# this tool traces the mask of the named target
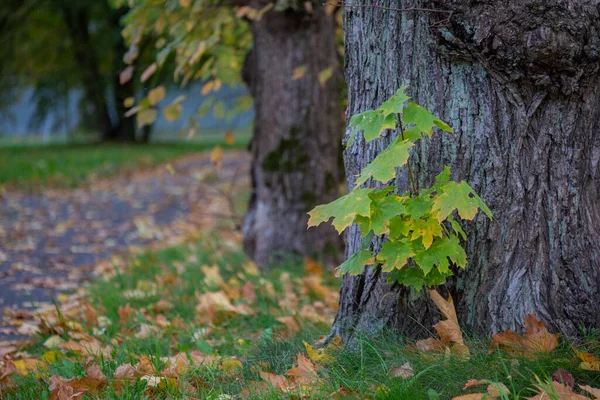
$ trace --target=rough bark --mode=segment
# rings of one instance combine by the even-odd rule
[[[278,254],[293,252],[303,255],[324,255],[329,249],[336,251],[340,244],[340,238],[330,226],[307,230],[308,211],[316,205],[336,199],[341,175],[339,159],[341,135],[340,104],[337,87],[340,76],[335,44],[334,17],[326,14],[320,3],[315,3],[314,13],[303,10],[268,11],[260,20],[252,21],[253,49],[246,62],[244,76],[255,99],[256,111],[254,134],[250,147],[252,154],[252,176],[253,192],[243,227],[244,245],[247,253],[260,267],[268,267]],[[325,82],[319,83],[319,72],[332,68],[333,76]],[[294,70],[299,67],[306,68],[303,76],[293,80]],[[254,8],[259,9],[265,5],[258,1]]]
[[[345,10],[346,77],[350,96],[347,117],[380,104],[405,82],[414,101],[429,108],[454,127],[455,135],[439,135],[412,154],[420,186],[429,185],[445,163],[453,168],[453,179],[464,179],[477,190],[495,214],[493,223],[480,216],[466,227],[470,236],[466,246],[470,264],[446,288],[453,294],[462,323],[483,334],[508,329],[520,330],[524,315],[534,312],[550,326],[570,336],[577,335],[581,326],[600,327],[600,187],[600,146],[599,1],[551,0],[536,2],[521,0],[444,0],[433,2],[410,0],[380,0],[375,3],[353,0]],[[425,297],[395,285],[387,285],[385,274],[369,267],[361,277],[344,276],[339,310],[332,333],[339,333],[350,342],[358,332],[373,332],[386,327],[417,336],[430,328],[439,316]],[[367,145],[360,139],[344,154],[349,189],[355,175],[387,145],[386,140]],[[347,255],[354,253],[360,244],[359,230],[354,226],[347,232]],[[395,11],[376,8],[372,5],[396,8],[426,7],[452,11],[452,15],[424,11]],[[408,188],[404,172],[395,184]],[[378,237],[372,245],[376,251],[384,239]]]

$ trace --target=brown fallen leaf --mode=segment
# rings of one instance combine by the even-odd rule
[[[283,316],[285,317],[280,317],[276,319],[277,321],[282,323],[284,324],[286,328],[285,330],[281,332],[281,334],[283,338],[289,338],[299,331],[301,329],[300,328],[297,322],[293,316]]]
[[[99,390],[105,386],[108,382],[106,377],[102,372],[97,364],[91,358],[86,361],[86,376],[81,378],[74,377],[76,378],[67,379],[61,376],[53,375],[51,378],[50,388],[51,394],[50,398],[58,400],[75,399],[80,399],[84,393],[92,396],[97,395]]]
[[[551,377],[552,381],[554,381],[562,384],[570,388],[574,388],[575,381],[573,375],[567,371],[563,369],[558,369],[553,373]]]
[[[309,257],[305,257],[304,261],[305,267],[304,266],[306,276],[313,276],[311,275],[322,276],[323,274],[323,267],[315,260]]]
[[[273,388],[278,389],[284,387],[287,380],[285,376],[273,374],[274,373],[264,372],[259,372],[259,374],[263,380],[270,384]]]
[[[434,325],[434,328],[441,339],[432,338],[421,340],[416,343],[416,347],[420,350],[426,352],[452,354],[457,355],[465,359],[469,358],[470,352],[468,348],[464,343],[462,332],[459,325],[453,301],[451,295],[447,301],[435,290],[430,290],[430,296],[433,301],[446,319]]]
[[[529,313],[525,318],[524,324],[527,331],[524,336],[517,334],[510,330],[492,335],[491,348],[500,348],[513,355],[522,356],[527,356],[531,357],[538,353],[548,353],[554,350],[558,345],[560,334],[553,334],[548,331],[544,323],[536,319],[535,315]]]
[[[600,399],[600,389],[598,388],[594,388],[587,385],[579,385],[580,388],[593,396],[596,400]]]
[[[75,392],[74,388],[68,384],[68,379],[57,375],[53,375],[50,379],[50,384],[49,388],[50,392],[49,400],[81,400],[84,392]]]
[[[76,341],[72,339],[64,343],[59,344],[58,347],[61,349],[74,352],[84,356],[102,356],[107,359],[111,358],[112,347],[108,346],[103,346],[97,339],[93,338],[92,339],[86,340]]]
[[[589,400],[589,398],[587,397],[573,392],[572,389],[558,382],[553,381],[551,384],[549,383],[538,385],[535,386],[539,389],[539,394],[533,397],[528,398],[528,400],[548,400],[552,399],[565,400]]]
[[[143,355],[138,359],[138,363],[133,367],[135,370],[138,377],[146,375],[153,376],[159,374],[155,367],[152,361],[148,356]]]
[[[471,393],[473,394],[468,394],[455,397],[452,398],[452,400],[480,400],[493,399],[493,397],[489,397],[487,394],[483,393]]]
[[[405,379],[409,379],[413,377],[414,373],[412,367],[409,362],[407,362],[403,364],[403,365],[390,368],[389,372],[387,373],[392,377],[399,377]]]
[[[121,365],[115,370],[114,376],[114,380],[130,381],[135,379],[136,371],[134,367],[130,364],[129,363]]]
[[[309,387],[315,385],[320,379],[318,375],[316,366],[311,360],[305,357],[302,353],[298,353],[297,366],[293,367],[287,371],[287,375],[290,377],[290,381],[297,384],[304,385]]]

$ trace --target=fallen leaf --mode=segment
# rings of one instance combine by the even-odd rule
[[[136,371],[134,368],[131,364],[127,363],[127,364],[120,365],[115,371],[114,375],[114,379],[117,380],[123,380],[127,381],[136,379],[135,378]]]
[[[295,334],[300,330],[300,328],[297,322],[293,316],[286,316],[284,317],[279,317],[278,316],[277,321],[283,323],[286,327],[285,331],[281,334],[285,338],[289,338]]]
[[[224,140],[226,144],[231,146],[232,145],[235,143],[235,135],[233,131],[226,132]]]
[[[315,260],[309,257],[305,257],[304,260],[304,264],[305,274],[308,276],[315,275],[322,276],[323,274],[323,267]]]
[[[163,378],[156,376],[149,375],[145,375],[140,378],[140,379],[147,382],[146,383],[147,387],[153,388],[154,387],[158,387],[161,382]]]
[[[580,352],[574,349],[577,355],[582,361],[578,367],[583,370],[594,371],[600,371],[600,361],[593,355],[587,352]]]
[[[551,378],[553,382],[554,381],[562,384],[573,389],[575,382],[573,375],[567,371],[563,369],[558,369],[552,374]]]
[[[293,382],[302,385],[311,386],[315,384],[320,380],[317,371],[316,366],[311,360],[307,358],[301,353],[298,353],[297,366],[293,367],[287,371],[287,374]]]
[[[221,163],[223,156],[223,152],[220,146],[215,146],[211,152],[210,156],[210,160],[212,164],[216,166],[218,169],[221,165]]]
[[[413,377],[414,373],[412,367],[409,362],[407,362],[403,364],[403,365],[390,368],[389,375],[392,377],[399,377],[405,379],[409,379]]]
[[[533,356],[538,353],[548,353],[554,350],[558,345],[560,334],[551,334],[547,329],[544,323],[540,321],[532,314],[528,314],[525,318],[525,323],[526,332],[524,336],[518,334],[510,330],[492,335],[491,348],[500,348],[513,355],[522,356]]]
[[[489,397],[484,393],[471,393],[473,394],[468,394],[455,397],[452,398],[452,400],[479,400],[492,399]]]
[[[270,384],[273,388],[279,389],[281,387],[286,383],[287,379],[285,376],[273,374],[274,373],[264,372],[259,372],[259,374],[263,380]]]
[[[487,397],[489,396],[484,393],[471,393],[473,394],[468,394],[455,397],[452,398],[452,400],[481,400],[490,399],[490,400],[493,398]]]
[[[40,376],[40,372],[47,370],[47,365],[44,361],[36,359],[30,358],[24,358],[26,359],[16,360],[12,362],[20,374],[24,376],[28,375],[29,373],[33,373],[37,376]]]
[[[550,384],[536,385],[539,391],[539,394],[535,396],[527,399],[530,400],[548,400],[552,399],[565,400],[589,400],[589,398],[587,397],[573,392],[572,389],[560,383],[554,381]]]
[[[221,369],[226,373],[224,374],[230,375],[234,374],[240,371],[241,370],[243,366],[242,362],[236,359],[225,359],[221,361]]]
[[[592,395],[596,400],[600,399],[600,389],[591,387],[587,385],[579,385],[580,388],[585,391]]]

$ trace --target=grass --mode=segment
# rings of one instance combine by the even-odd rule
[[[35,358],[49,358],[47,370],[14,377],[15,386],[0,393],[2,399],[45,399],[50,397],[50,376],[55,375],[69,378],[86,376],[86,355],[65,348],[64,341],[75,338],[83,343],[96,340],[104,346],[110,346],[110,356],[97,356],[95,360],[108,380],[107,384],[87,394],[88,398],[117,399],[172,398],[228,399],[232,396],[260,399],[301,398],[323,399],[330,398],[383,399],[450,399],[455,396],[485,390],[486,385],[481,388],[462,389],[468,379],[482,379],[504,383],[510,392],[506,399],[530,398],[536,394],[534,383],[548,380],[555,370],[561,368],[572,373],[577,383],[600,386],[600,374],[578,369],[579,361],[566,341],[552,353],[532,358],[510,356],[503,352],[489,352],[489,341],[474,337],[465,340],[472,353],[467,361],[451,355],[424,354],[414,348],[412,340],[385,333],[360,339],[355,348],[337,347],[328,350],[328,359],[314,359],[319,379],[302,387],[306,392],[283,392],[261,386],[260,371],[283,375],[298,362],[298,354],[308,354],[304,342],[311,343],[328,332],[335,310],[339,280],[328,276],[307,278],[301,261],[292,258],[283,262],[279,270],[260,275],[240,251],[236,240],[215,240],[206,236],[197,243],[144,254],[132,260],[126,268],[106,268],[104,277],[87,288],[88,297],[79,307],[69,308],[72,299],[66,302],[60,318],[45,317],[48,322],[34,341],[22,349]],[[139,369],[145,358],[157,372],[174,363],[164,357],[193,352],[221,357],[219,361],[179,370],[175,378],[166,378],[156,387],[149,387],[145,381],[138,378],[123,385],[113,377],[118,366],[129,363]],[[407,362],[412,366],[414,376],[407,379],[390,376],[390,370]],[[295,315],[299,329],[293,329],[277,318]],[[591,336],[586,350],[598,353],[597,341]],[[226,300],[210,297],[220,292]],[[51,344],[49,339],[62,341],[63,345]]]
[[[211,135],[191,142],[172,142],[145,144],[67,144],[35,145],[16,145],[0,147],[0,185],[16,186],[22,189],[31,189],[47,187],[76,187],[94,177],[109,177],[124,170],[152,166],[186,154],[209,150],[218,145],[227,148],[235,147],[239,148],[247,146],[247,136],[239,137],[233,146],[223,144],[223,135]]]

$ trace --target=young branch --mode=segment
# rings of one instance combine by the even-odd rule
[[[418,196],[418,187],[415,182],[410,161],[411,160],[407,160],[407,166],[411,187],[411,191],[415,197]],[[399,126],[400,133],[402,140],[405,140],[403,126],[401,118],[399,114],[396,114],[396,118],[398,122]]]

